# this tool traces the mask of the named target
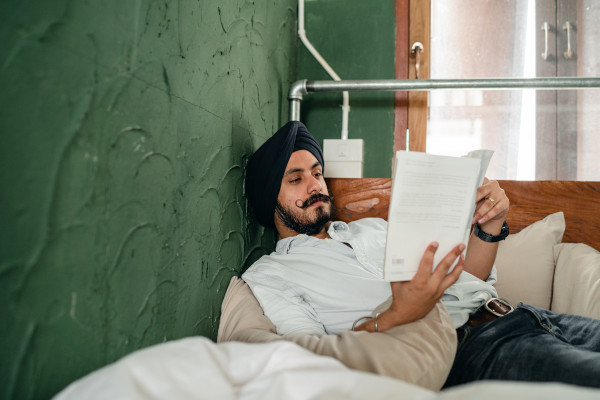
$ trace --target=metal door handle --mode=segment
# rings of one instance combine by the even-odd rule
[[[571,47],[571,39],[572,25],[568,20],[563,26],[563,30],[567,30],[567,51],[564,52],[563,55],[565,59],[571,59],[573,56],[572,48]]]
[[[411,52],[412,54],[416,54],[415,73],[416,79],[419,79],[420,75],[420,53],[424,51],[423,44],[420,42],[416,42],[412,45]]]
[[[544,22],[541,28],[544,32],[544,50],[542,54],[541,55],[543,60],[547,60],[549,55],[548,52],[548,46],[550,25],[546,22]]]

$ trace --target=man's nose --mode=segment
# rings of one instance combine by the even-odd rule
[[[309,183],[308,189],[308,193],[312,194],[313,193],[317,193],[321,192],[322,188],[321,184],[318,179],[317,179],[313,176],[311,176]]]

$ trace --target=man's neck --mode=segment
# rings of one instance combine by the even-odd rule
[[[281,228],[277,226],[278,236],[278,240],[281,240],[290,237],[296,236],[300,234],[300,233],[286,227]],[[316,234],[310,235],[309,236],[321,239],[329,238],[328,229],[331,223],[329,220],[320,232]]]

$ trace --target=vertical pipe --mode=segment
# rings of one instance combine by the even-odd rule
[[[300,107],[301,99],[290,99],[290,103],[289,118],[290,121],[300,121]]]

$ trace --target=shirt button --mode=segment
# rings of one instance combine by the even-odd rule
[[[364,257],[363,257],[360,259],[364,262],[365,262],[368,260]]]

